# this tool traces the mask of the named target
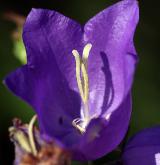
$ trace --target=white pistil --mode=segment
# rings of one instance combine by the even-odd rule
[[[87,64],[90,51],[92,47],[92,44],[89,43],[84,47],[83,52],[82,59],[80,56],[77,50],[73,50],[72,53],[74,55],[76,63],[76,75],[77,83],[80,95],[84,105],[83,112],[83,116],[84,114],[83,120],[78,118],[74,120],[73,119],[72,125],[78,129],[81,133],[84,133],[85,131],[85,129],[90,120],[89,111],[88,101],[89,99],[89,83],[87,67],[88,64]]]
[[[29,124],[28,128],[28,132],[29,140],[32,152],[35,157],[37,154],[36,144],[35,144],[33,132],[33,126],[37,118],[37,117],[38,116],[34,115]]]

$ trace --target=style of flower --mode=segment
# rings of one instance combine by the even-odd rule
[[[160,126],[156,126],[154,127],[145,129],[141,131],[131,138],[127,144],[126,144],[123,155],[122,156],[123,164],[126,165],[133,165],[137,164],[146,165],[160,165]]]
[[[54,139],[60,142],[65,147],[71,151],[74,159],[79,160],[91,160],[96,159],[106,154],[114,149],[120,143],[124,136],[128,127],[131,111],[131,88],[137,59],[137,55],[133,43],[133,38],[139,15],[137,0],[123,0],[104,10],[92,18],[83,26],[72,20],[57,12],[43,9],[33,9],[28,16],[23,31],[23,38],[27,53],[27,64],[18,69],[6,77],[5,83],[11,91],[31,105],[35,111],[38,117],[39,125],[42,137],[46,139]]]

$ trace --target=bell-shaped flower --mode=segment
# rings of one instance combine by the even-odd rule
[[[42,137],[48,139],[54,139],[58,140],[68,149],[72,152],[74,159],[81,160],[92,160],[101,157],[114,149],[120,143],[124,136],[128,127],[131,113],[131,89],[137,58],[133,43],[133,38],[139,15],[137,0],[123,0],[104,10],[92,18],[83,26],[67,17],[57,12],[44,9],[33,9],[28,16],[23,31],[23,38],[27,54],[27,64],[18,69],[6,77],[5,83],[11,91],[31,105],[37,114]]]

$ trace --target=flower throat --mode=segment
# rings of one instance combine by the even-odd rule
[[[76,128],[83,134],[85,131],[86,127],[88,124],[90,120],[89,111],[89,107],[88,103],[89,97],[89,84],[88,71],[87,66],[89,54],[92,47],[92,44],[88,43],[89,44],[86,44],[83,50],[82,58],[80,55],[78,51],[74,49],[72,52],[73,56],[75,57],[76,67],[76,75],[77,83],[80,95],[83,103],[83,107],[82,114],[81,118],[77,118],[72,121],[72,125]]]

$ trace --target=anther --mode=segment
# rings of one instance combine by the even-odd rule
[[[34,139],[33,126],[37,118],[37,115],[34,115],[31,120],[28,127],[28,132],[29,140],[33,155],[36,156],[37,155],[37,151],[36,146]]]
[[[78,129],[81,133],[83,133],[85,132],[85,128],[88,123],[90,119],[89,114],[89,108],[88,104],[89,96],[89,82],[87,70],[88,64],[87,64],[90,51],[92,47],[92,44],[88,43],[84,48],[83,50],[82,59],[77,50],[73,50],[72,53],[74,55],[76,63],[76,75],[77,83],[80,95],[84,105],[83,112],[83,122],[82,120],[78,120],[77,122],[77,119],[73,120],[72,125]],[[79,122],[84,123],[82,124],[86,126],[84,126],[82,127],[80,123],[79,125]]]
[[[84,102],[84,95],[82,83],[81,76],[81,61],[80,56],[77,50],[73,50],[72,53],[74,55],[76,63],[76,77],[79,90],[80,94],[81,97]]]
[[[87,63],[90,51],[92,47],[92,44],[88,43],[90,44],[88,44],[84,47],[82,59],[84,64],[85,64],[87,70]]]
[[[80,94],[81,97],[83,102],[84,102],[84,104],[88,101],[89,91],[89,84],[88,80],[87,67],[87,63],[90,51],[92,47],[92,44],[88,43],[90,44],[88,44],[84,47],[83,51],[82,60],[77,50],[73,50],[72,53],[74,55],[76,63],[76,77],[79,90]],[[81,72],[82,74],[83,81],[82,82],[81,76]]]
[[[89,84],[87,72],[84,62],[83,64],[82,62],[81,67],[82,73],[84,85],[84,90],[83,88],[84,92],[84,104],[88,101],[89,95],[89,87],[88,82]]]
[[[31,149],[30,144],[27,137],[24,132],[23,132],[19,130],[14,127],[10,127],[9,129],[10,135],[10,137],[20,145],[23,150],[29,153],[32,153]]]

